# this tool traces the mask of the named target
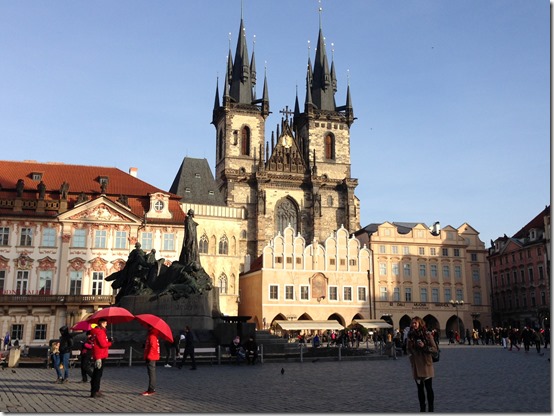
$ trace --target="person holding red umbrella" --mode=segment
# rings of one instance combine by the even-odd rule
[[[96,327],[91,330],[91,336],[93,344],[92,349],[92,358],[94,361],[94,367],[91,379],[91,398],[99,398],[103,395],[100,392],[100,384],[103,373],[104,361],[108,356],[108,352],[109,348],[112,344],[111,340],[108,337],[106,328],[108,323],[106,318],[100,318]]]
[[[144,396],[149,396],[155,394],[156,380],[156,366],[157,362],[160,358],[160,347],[158,338],[157,334],[158,332],[153,326],[149,325],[148,328],[148,332],[145,344],[144,357],[146,364],[149,381],[148,384],[148,389],[144,392],[140,394]]]

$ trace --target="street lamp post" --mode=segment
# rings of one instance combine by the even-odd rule
[[[463,300],[455,300],[451,299],[450,302],[451,305],[456,308],[457,324],[457,330],[460,337],[461,338],[462,338],[462,334],[460,332],[460,323],[459,319],[458,308],[459,306],[463,306],[464,302]]]

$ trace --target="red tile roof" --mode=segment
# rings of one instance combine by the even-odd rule
[[[0,200],[14,199],[16,194],[16,185],[19,179],[24,179],[24,190],[21,199],[26,200],[35,200],[39,197],[37,187],[41,180],[33,180],[33,173],[41,173],[41,179],[46,186],[45,201],[59,201],[61,184],[65,181],[69,184],[68,197],[68,208],[72,209],[78,197],[83,191],[91,199],[98,197],[101,193],[100,177],[108,177],[108,182],[105,194],[109,198],[115,201],[122,195],[127,196],[129,206],[132,212],[139,217],[143,217],[145,212],[150,208],[150,194],[159,192],[170,195],[169,209],[173,214],[174,218],[170,220],[156,220],[156,222],[163,222],[172,223],[184,221],[184,214],[180,208],[179,203],[180,197],[153,186],[115,167],[89,166],[58,163],[41,163],[34,161],[0,161]],[[4,215],[14,215],[12,208],[0,208],[0,213]],[[56,216],[57,212],[46,212],[44,216]]]
[[[512,238],[527,238],[531,229],[544,229],[545,226],[544,221],[544,217],[550,214],[550,207],[549,205],[542,211],[533,219],[515,234],[514,234]]]

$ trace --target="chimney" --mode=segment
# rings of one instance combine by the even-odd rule
[[[134,167],[130,167],[132,168],[129,168],[129,174],[132,176],[136,178],[138,174],[138,168]]]

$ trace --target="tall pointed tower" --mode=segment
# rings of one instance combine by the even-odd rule
[[[306,101],[301,114],[297,93],[294,111],[282,110],[283,117],[272,134],[270,142],[265,139],[265,121],[269,114],[269,101],[265,73],[262,99],[256,99],[255,92],[256,76],[254,55],[249,61],[242,15],[234,61],[229,51],[222,103],[217,85],[212,122],[216,129],[216,180],[228,206],[246,208],[246,245],[248,254],[254,259],[260,255],[264,245],[290,225],[308,241],[323,241],[342,226],[352,232],[359,229],[359,204],[354,192],[358,180],[350,178],[350,127],[354,120],[349,88],[346,95],[346,105],[337,108],[335,101],[337,86],[334,63],[329,67],[320,20],[318,46],[313,69],[309,58],[306,85]]]
[[[243,16],[241,16],[238,39],[234,59],[229,49],[222,104],[219,99],[219,86],[216,86],[216,95],[213,112],[212,122],[216,130],[216,181],[227,205],[231,207],[245,207],[248,213],[247,230],[254,230],[257,226],[255,219],[256,205],[256,195],[252,196],[253,186],[251,182],[261,156],[264,152],[265,128],[265,121],[269,113],[269,105],[267,81],[264,73],[264,81],[262,99],[256,99],[256,69],[254,51],[249,59]]]
[[[339,229],[342,225],[351,232],[360,228],[359,215],[359,201],[354,194],[358,179],[351,178],[350,137],[350,127],[355,119],[351,100],[349,84],[346,91],[346,104],[338,107],[335,102],[335,94],[338,90],[334,59],[330,67],[321,21],[321,8],[317,46],[313,67],[309,56],[307,67],[304,112],[300,113],[297,96],[293,126],[296,136],[296,140],[303,152],[303,157],[309,168],[306,181],[309,185],[305,206],[310,207],[308,219],[304,225],[305,234],[321,241],[328,237],[331,231]]]

